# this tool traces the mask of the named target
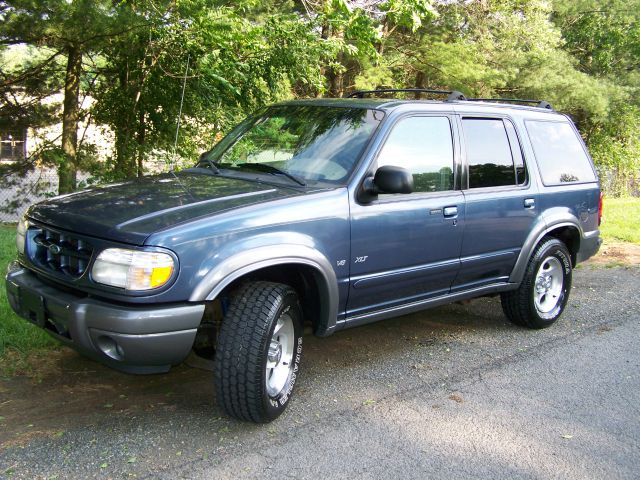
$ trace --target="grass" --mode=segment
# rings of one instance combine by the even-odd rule
[[[19,317],[15,314],[9,305],[6,294],[4,275],[8,265],[15,257],[16,250],[15,243],[15,227],[1,225],[0,230],[0,271],[2,280],[0,282],[0,373],[5,374],[11,374],[28,368],[28,360],[29,356],[39,350],[57,347],[57,343],[43,331]]]
[[[601,226],[601,232],[604,240],[623,241],[640,245],[640,198],[633,198],[605,198],[604,203],[603,220]]]

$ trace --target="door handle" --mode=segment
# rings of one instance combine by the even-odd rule
[[[443,209],[443,213],[444,217],[452,217],[457,216],[458,212],[457,206],[450,206],[448,207],[444,207]]]
[[[524,208],[526,208],[530,209],[535,207],[535,199],[531,198],[528,198],[524,199]]]

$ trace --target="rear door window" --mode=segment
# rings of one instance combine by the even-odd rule
[[[469,188],[477,188],[520,185],[526,183],[526,173],[524,162],[515,131],[510,123],[497,118],[463,118],[462,122],[465,141],[467,162],[469,171]]]
[[[525,123],[541,173],[544,185],[556,185],[566,183],[592,182],[597,179],[583,145],[577,134],[570,124],[562,122],[540,121],[527,120]]]

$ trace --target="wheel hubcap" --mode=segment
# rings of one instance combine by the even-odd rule
[[[277,341],[272,340],[270,346],[268,354],[268,361],[272,364],[276,365],[279,364],[282,356],[282,345]]]
[[[549,257],[544,260],[540,266],[536,275],[535,282],[534,301],[537,310],[542,313],[548,313],[554,309],[558,304],[561,298],[564,280],[562,264],[556,257]]]
[[[277,321],[269,346],[265,370],[266,386],[267,392],[270,397],[277,397],[285,387],[291,371],[293,367],[294,335],[294,328],[292,319],[289,315],[283,314]]]

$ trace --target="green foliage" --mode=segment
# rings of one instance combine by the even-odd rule
[[[600,172],[600,177],[606,192],[612,195],[619,196],[640,195],[640,107],[626,105],[616,110],[609,122],[596,126],[589,139],[590,152]]]
[[[574,61],[583,78],[581,91],[595,100],[604,93],[604,98],[600,98],[600,108],[579,112],[578,120],[598,169],[606,192],[615,195],[640,195],[640,78],[640,0],[579,0],[574,2],[555,2],[554,20],[562,32],[565,40],[564,49]],[[575,112],[580,104],[575,98],[568,101],[573,105],[565,107]]]
[[[193,0],[178,3],[168,2],[160,15],[153,4],[141,4],[149,10],[139,9],[136,14],[148,19],[153,27],[149,30],[137,30],[120,37],[105,48],[106,69],[96,92],[97,103],[94,113],[98,121],[111,127],[116,136],[116,148],[113,164],[115,177],[124,177],[142,173],[140,167],[148,157],[157,157],[160,152],[172,152],[178,118],[181,112],[182,117],[177,154],[192,163],[198,152],[209,148],[216,134],[227,129],[241,117],[264,105],[291,96],[292,88],[321,90],[323,78],[317,66],[335,53],[335,46],[321,41],[305,23],[291,13],[261,13],[259,24],[246,14],[245,5],[238,9],[230,6],[219,7],[207,0]],[[181,99],[183,84],[185,88],[184,103]]]
[[[423,21],[432,19],[436,17],[437,13],[430,0],[385,0],[379,7],[381,11],[386,12],[388,20],[392,24],[407,28],[412,32],[414,32],[423,25]]]
[[[640,10],[640,0],[578,0],[573,2],[557,1],[554,6],[556,22],[562,30],[568,51],[579,60],[581,70],[596,76],[611,75],[627,75],[637,70],[640,63],[640,24],[638,17]]]

